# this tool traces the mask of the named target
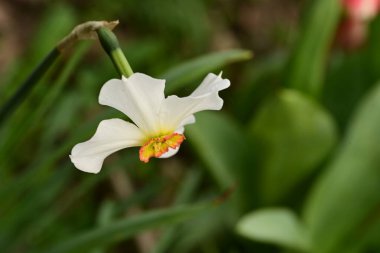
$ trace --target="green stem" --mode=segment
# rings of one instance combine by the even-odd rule
[[[109,29],[104,27],[100,27],[102,28],[97,29],[97,33],[102,46],[111,59],[115,67],[121,76],[122,75],[128,77],[132,75],[133,71],[121,49],[119,45],[119,43],[116,37],[113,32]]]
[[[77,26],[66,36],[62,39],[54,49],[49,53],[20,87],[16,92],[3,106],[0,110],[0,126],[4,123],[7,118],[24,99],[27,95],[48,70],[53,63],[57,60],[61,53],[74,44],[79,40],[92,39],[96,37],[96,31],[101,30],[103,27],[107,30],[114,36],[112,32],[108,29],[113,29],[118,23],[118,21],[88,21]],[[131,75],[133,73],[124,55],[120,52],[115,52],[111,58],[117,62],[117,66],[121,73],[127,76]],[[117,41],[116,36],[114,39]]]
[[[16,92],[3,106],[0,110],[0,127],[7,118],[15,109],[17,105],[18,105],[24,100],[27,95],[38,82],[47,71],[54,62],[58,59],[60,55],[60,51],[56,48],[54,48],[42,61],[32,73],[24,82],[19,88]]]
[[[119,70],[120,74],[126,76],[124,77],[128,77],[132,75],[133,73],[133,71],[130,66],[125,56],[120,48],[119,48],[111,52],[111,59],[113,59],[113,61],[118,70]]]

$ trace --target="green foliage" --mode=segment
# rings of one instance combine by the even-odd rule
[[[291,58],[289,70],[286,81],[288,86],[299,90],[311,96],[320,96],[320,93],[323,87],[325,63],[337,26],[341,9],[341,5],[339,1],[333,0],[316,0],[318,1],[313,1],[308,12],[304,15],[305,21],[298,41],[295,46],[294,53]]]
[[[255,201],[253,195],[249,190],[252,186],[252,177],[255,172],[255,168],[250,166],[253,160],[249,150],[249,141],[244,135],[243,129],[228,117],[212,112],[202,112],[196,115],[197,123],[188,127],[187,136],[189,137],[189,141],[193,144],[195,152],[198,152],[199,157],[206,163],[208,169],[222,190],[231,189],[237,189],[239,199],[237,205],[241,204],[240,208],[245,208]],[[234,151],[230,152],[232,148]],[[218,126],[216,129],[214,126]]]
[[[331,151],[336,139],[336,135],[334,123],[330,115],[316,104],[297,92],[292,90],[284,90],[267,99],[263,104],[251,124],[251,131],[257,151],[261,160],[262,172],[259,181],[261,191],[261,195],[265,202],[275,202],[285,195],[312,173]],[[291,142],[292,148],[288,148]]]
[[[347,133],[338,153],[327,167],[325,172],[317,182],[312,192],[305,210],[305,218],[315,244],[316,252],[337,252],[344,248],[348,240],[356,238],[367,229],[367,222],[373,223],[378,217],[373,217],[377,212],[380,199],[378,193],[380,189],[379,157],[380,147],[377,133],[380,126],[380,117],[373,117],[374,111],[380,110],[380,86],[377,86],[363,101],[354,118],[351,122]]]
[[[24,53],[3,69],[0,87],[0,105],[4,104],[40,60],[77,22],[104,17],[121,20],[115,32],[133,70],[167,79],[166,94],[184,94],[193,89],[208,72],[223,73],[223,77],[231,80],[231,88],[220,92],[225,104],[221,111],[196,113],[196,123],[185,127],[186,138],[178,155],[169,159],[154,159],[148,164],[140,163],[136,148],[123,150],[106,158],[102,171],[96,175],[90,175],[75,169],[68,156],[72,147],[92,136],[99,122],[104,119],[126,117],[116,111],[98,104],[97,99],[102,83],[118,75],[97,41],[78,44],[64,54],[0,129],[0,251],[12,253],[27,252],[141,252],[141,240],[151,253],[180,252],[242,252],[367,253],[380,251],[380,167],[380,131],[380,18],[368,23],[368,35],[364,44],[354,51],[346,51],[333,43],[342,13],[341,1],[325,0],[310,1],[304,6],[302,1],[287,1],[282,3],[303,14],[300,28],[289,27],[283,22],[293,18],[278,1],[235,1],[170,0],[124,1],[60,2],[35,1],[39,11],[14,11],[15,15],[26,15],[32,24],[25,26]],[[265,44],[267,34],[278,36],[289,44],[256,50],[254,60],[250,49],[256,49],[254,41]],[[296,31],[296,40],[281,31]],[[145,244],[144,236],[154,238]],[[9,7],[23,4],[10,2]],[[240,44],[248,49],[238,49]]]
[[[159,210],[144,214],[137,217],[126,219],[119,221],[114,221],[95,230],[86,232],[82,234],[73,236],[72,239],[54,246],[45,252],[56,253],[76,252],[80,252],[109,244],[111,242],[119,241],[134,235],[146,229],[153,228],[159,226],[176,224],[195,214],[205,211],[211,205],[195,205],[190,207],[186,206],[179,207],[166,210]]]
[[[287,209],[263,209],[243,216],[237,224],[237,232],[245,237],[270,243],[274,243],[287,248],[297,249],[302,252],[307,252],[310,248],[310,241],[308,232],[303,224],[301,223],[293,212]]]
[[[222,52],[218,52],[209,54],[186,62],[175,67],[166,72],[162,77],[167,80],[168,84],[167,91],[169,93],[178,89],[182,88],[191,81],[195,79],[204,77],[206,74],[215,70],[222,69],[223,66],[236,62],[245,60],[249,60],[252,56],[251,52],[247,50],[240,50],[236,49]]]

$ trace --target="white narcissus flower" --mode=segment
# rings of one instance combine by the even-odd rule
[[[76,145],[72,150],[70,157],[76,168],[85,172],[98,173],[101,169],[104,159],[111,154],[124,148],[141,146],[139,153],[141,161],[148,162],[151,157],[162,158],[168,158],[177,153],[180,146],[184,139],[184,126],[195,122],[194,113],[205,110],[221,110],[224,101],[219,97],[218,92],[230,86],[230,81],[214,74],[209,73],[196,90],[188,97],[169,96],[165,98],[164,92],[165,80],[156,79],[142,73],[136,73],[127,78],[113,79],[105,83],[100,91],[99,104],[110,106],[122,112],[134,122],[132,123],[119,119],[111,119],[101,121],[93,137],[87,141]]]

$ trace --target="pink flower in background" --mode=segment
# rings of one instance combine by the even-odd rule
[[[367,21],[375,17],[378,13],[380,9],[380,0],[342,0],[344,8],[345,8],[348,16],[353,19],[363,21]]]
[[[364,45],[367,39],[368,29],[368,23],[377,16],[380,10],[380,0],[341,0],[343,7],[345,11],[345,17],[341,21],[336,36],[336,40],[339,45],[344,48],[350,50],[356,49]]]
[[[336,36],[336,42],[344,48],[349,50],[354,49],[356,49],[360,47],[365,43],[367,36],[367,27],[366,23],[361,22],[354,19],[345,19],[343,20],[342,20],[338,28],[338,30]]]

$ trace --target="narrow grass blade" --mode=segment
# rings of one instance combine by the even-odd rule
[[[221,68],[231,63],[248,60],[252,58],[252,53],[247,50],[235,49],[231,50],[213,53],[193,59],[177,66],[171,69],[164,73],[162,77],[166,79],[167,83],[166,92],[170,93],[184,87],[184,86],[190,82],[203,77],[208,73],[215,70],[220,71],[220,67]]]
[[[314,186],[313,190],[309,196],[305,211],[305,222],[311,233],[312,239],[315,247],[313,252],[322,253],[346,252],[343,249],[352,240],[358,231],[365,233],[366,228],[365,224],[378,212],[380,204],[380,175],[379,171],[380,157],[380,137],[379,133],[380,125],[380,84],[378,84],[363,101],[350,124],[349,128],[339,152],[333,159]]]
[[[52,248],[42,252],[47,253],[58,253],[81,252],[100,247],[126,239],[144,230],[150,229],[165,225],[166,226],[177,224],[185,220],[206,210],[211,207],[210,204],[199,204],[199,205],[176,207],[164,210],[153,211],[138,216],[116,221],[111,224],[74,236],[65,242],[52,247]]]
[[[304,16],[306,20],[299,36],[299,39],[295,46],[294,54],[290,61],[290,65],[286,80],[287,86],[301,91],[312,96],[317,97],[321,91],[323,83],[327,57],[334,36],[340,15],[341,9],[341,1],[335,0],[317,0],[312,2],[308,12]]]

